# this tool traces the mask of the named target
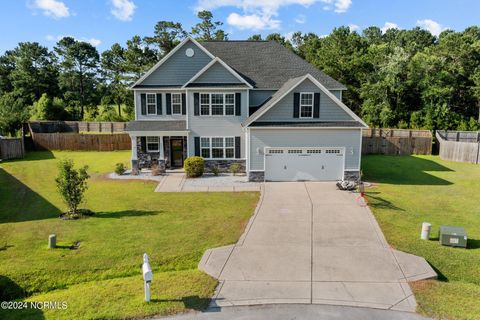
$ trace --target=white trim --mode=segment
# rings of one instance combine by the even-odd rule
[[[131,136],[161,136],[159,135],[166,136],[187,136],[189,131],[188,130],[182,131],[164,131],[161,130],[157,131],[127,131],[127,133]]]
[[[186,89],[175,87],[152,87],[148,88],[137,88],[131,89],[135,92],[142,91],[157,91],[160,93],[168,93],[173,91],[177,91],[184,92],[185,90]]]
[[[270,127],[248,127],[255,130],[257,129],[266,130],[270,129],[275,130],[281,129],[292,130],[334,130],[338,129],[349,130],[357,130],[361,128],[355,127],[285,127],[279,126],[281,127],[268,126]]]
[[[135,116],[135,120],[138,120],[138,116],[137,101],[137,94],[134,90],[133,95],[134,93],[134,100]],[[141,111],[140,109],[140,113],[141,115]],[[140,108],[141,110],[141,105]]]
[[[245,158],[247,159],[246,164],[246,171],[249,172],[250,166],[250,133],[249,128],[246,128],[245,131],[245,141],[244,146],[245,144],[245,150],[244,155],[245,153]]]
[[[186,120],[186,128],[188,131],[189,127],[189,94],[188,89],[185,90],[186,106],[186,112],[185,116]],[[188,147],[187,149],[187,157],[189,156]],[[186,136],[188,137],[188,135]],[[188,142],[188,138],[187,139]]]
[[[182,47],[189,41],[193,43],[198,47],[211,58],[213,59],[216,57],[213,55],[196,41],[196,40],[189,36],[188,36],[179,44],[158,62],[148,71],[130,87],[133,88],[142,82],[156,70],[176,52]]]
[[[360,136],[359,151],[359,157],[358,155],[359,161],[358,167],[359,169],[357,170],[360,170],[361,166],[362,151],[363,137],[363,129],[360,129],[359,132],[360,132]]]
[[[218,57],[216,57],[211,61],[189,80],[182,86],[182,88],[186,88],[189,84],[193,82],[197,79],[204,73],[212,66],[217,62],[218,62],[228,71],[241,82],[245,84],[251,89],[254,87],[251,85],[235,71]]]
[[[299,101],[299,119],[313,119],[314,109],[314,92],[300,92]],[[311,107],[311,116],[309,117],[302,117],[301,112],[302,114],[302,95],[311,95],[311,105],[303,105],[303,107]]]
[[[138,160],[137,142],[137,137],[132,135],[130,136],[131,140],[131,160]]]
[[[205,160],[230,160],[234,159],[239,160],[243,160],[241,159],[235,158],[235,151],[236,147],[235,142],[235,136],[199,136],[200,157],[204,158]],[[212,142],[213,137],[214,138],[223,138],[223,147],[221,148],[216,147],[214,148]],[[223,155],[225,155],[221,158],[212,158],[213,153],[212,149],[223,149]],[[209,147],[207,148],[202,148],[202,141],[201,143],[202,138],[208,138],[209,140]],[[209,149],[209,151],[210,157],[206,158],[202,157],[202,149]],[[230,158],[225,157],[226,153],[226,149],[233,149],[233,156],[234,157]],[[226,147],[226,139],[228,138],[232,138],[233,140],[233,147]]]
[[[344,171],[358,171],[361,169],[348,168],[350,169],[344,169]]]
[[[312,76],[312,75],[308,74],[303,77],[297,81],[298,82],[288,90],[274,101],[269,107],[262,110],[259,114],[254,117],[250,118],[249,116],[243,125],[243,126],[247,126],[251,124],[251,123],[259,118],[280,101],[288,94],[292,91],[299,85],[308,79],[314,83],[317,87],[331,99],[348,114],[354,119],[359,122],[367,128],[368,128],[368,125],[352,111],[341,101],[327,89],[317,80]]]

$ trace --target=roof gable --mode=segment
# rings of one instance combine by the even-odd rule
[[[154,86],[181,86],[194,76],[200,70],[206,65],[214,59],[214,56],[193,39],[189,37],[187,37],[168,54],[153,67],[131,87]],[[189,49],[193,50],[193,56],[189,57],[185,52]]]
[[[272,98],[259,109],[244,121],[243,126],[248,126],[257,120],[262,120],[264,116],[265,116],[272,112],[276,105],[280,103],[284,99],[298,87],[303,84],[307,84],[307,89],[312,90],[317,87],[322,94],[323,100],[327,99],[330,103],[329,107],[337,109],[338,118],[331,120],[339,120],[346,121],[344,120],[356,121],[364,127],[368,127],[362,119],[361,119],[335,96],[311,75],[308,74],[302,77],[299,77],[288,80],[272,97]],[[291,104],[293,107],[293,99]]]

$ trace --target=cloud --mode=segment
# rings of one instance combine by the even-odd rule
[[[111,0],[112,5],[111,14],[116,18],[119,20],[124,21],[131,21],[136,8],[135,4],[130,0]]]
[[[351,5],[352,4],[352,0],[319,0],[327,5],[322,8],[327,11],[332,10],[332,7],[336,13],[342,13],[347,11]]]
[[[79,41],[90,43],[92,46],[97,47],[102,44],[102,41],[98,39],[94,38],[89,38],[83,37],[79,38],[69,35],[56,35],[58,36],[50,35],[46,35],[45,39],[48,41],[53,42],[57,42],[64,38],[65,37],[71,37]]]
[[[32,6],[35,9],[37,9],[41,10],[44,15],[47,16],[55,18],[65,18],[70,16],[70,12],[68,7],[66,6],[64,2],[56,0],[35,0]]]
[[[302,14],[300,14],[295,18],[295,22],[299,24],[303,24],[306,23],[306,16]]]
[[[430,19],[425,19],[423,20],[418,20],[416,24],[418,26],[423,29],[424,29],[428,30],[431,34],[437,36],[443,31],[447,29],[437,22]]]
[[[256,14],[246,15],[240,15],[236,13],[231,13],[227,18],[227,23],[230,25],[242,30],[247,29],[253,30],[276,29],[280,28],[280,21],[267,16],[261,16]]]
[[[399,28],[397,24],[392,22],[385,22],[384,26],[381,29],[382,33],[384,33],[389,29],[397,29]]]
[[[280,28],[281,22],[278,18],[280,8],[295,5],[299,5],[304,7],[308,7],[316,3],[321,2],[328,3],[335,7],[335,12],[345,12],[351,4],[351,0],[197,0],[197,4],[194,8],[196,12],[203,10],[212,10],[224,7],[233,7],[242,10],[242,13],[233,12],[228,15],[227,20],[228,24],[240,29],[251,29],[255,30],[272,29],[276,29]],[[298,15],[295,21],[300,24],[305,23],[306,19],[304,15]]]
[[[354,24],[350,24],[348,25],[350,29],[353,33],[353,31],[358,31],[360,28],[358,25]]]

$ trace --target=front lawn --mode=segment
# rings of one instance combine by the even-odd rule
[[[373,188],[366,190],[370,206],[390,244],[397,249],[424,257],[436,270],[439,275],[439,281],[429,281],[412,284],[421,313],[440,319],[479,319],[480,309],[480,165],[443,161],[434,156],[409,156],[401,157],[372,155],[362,158],[363,166],[364,180],[376,182]],[[438,230],[440,225],[456,225],[465,227],[469,237],[468,250],[441,246],[438,241]],[[419,240],[422,222],[430,222],[432,226],[431,241]]]
[[[217,282],[196,268],[205,249],[235,243],[257,204],[258,193],[154,193],[156,183],[144,181],[123,181],[105,179],[105,173],[113,171],[116,162],[128,162],[130,151],[117,152],[32,152],[23,160],[4,162],[0,166],[0,300],[25,299],[39,301],[67,301],[67,310],[34,310],[7,312],[0,310],[0,319],[76,319],[111,318],[119,319],[180,312],[189,309],[205,308]],[[59,220],[58,215],[67,209],[57,193],[54,180],[57,173],[57,163],[60,158],[72,158],[77,166],[89,164],[90,181],[84,206],[97,213],[92,217],[75,221]],[[143,303],[143,284],[140,268],[144,251],[149,254],[154,274],[152,286],[152,303]],[[59,248],[52,250],[47,249],[48,234],[57,234]],[[78,242],[81,246],[74,251],[69,247]]]

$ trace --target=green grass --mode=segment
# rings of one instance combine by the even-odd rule
[[[430,281],[414,284],[413,288],[419,304],[419,311],[427,315],[442,319],[479,319],[480,307],[480,165],[443,161],[434,156],[408,156],[404,157],[382,156],[368,156],[363,159],[364,180],[376,182],[373,188],[367,189],[367,194],[370,206],[390,244],[397,249],[424,257],[436,270],[439,275],[439,281]],[[464,226],[469,236],[468,249],[464,249],[441,246],[438,241],[438,230],[440,225]],[[430,222],[432,226],[431,241],[419,240],[422,222]]]
[[[153,192],[157,183],[144,181],[122,181],[105,179],[105,173],[112,172],[116,162],[128,162],[129,152],[30,152],[26,159],[1,163],[0,168],[0,290],[2,301],[28,296],[29,300],[50,301],[67,301],[68,310],[44,310],[40,312],[0,312],[0,319],[54,319],[129,318],[160,314],[169,314],[186,310],[205,308],[217,282],[196,268],[205,249],[233,243],[238,239],[258,200],[258,193],[175,193],[161,194]],[[96,212],[95,216],[75,221],[59,220],[58,215],[67,209],[57,193],[54,181],[57,171],[57,164],[60,158],[73,158],[77,166],[88,164],[91,177],[84,207]],[[151,304],[142,303],[143,285],[140,270],[143,252],[149,253],[154,274]],[[47,240],[50,233],[57,234],[59,249],[47,250]],[[70,250],[70,246],[79,240],[80,249]]]

